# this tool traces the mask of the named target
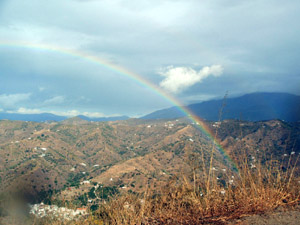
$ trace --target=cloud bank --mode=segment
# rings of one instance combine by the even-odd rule
[[[290,0],[285,1],[273,0],[271,4],[269,0],[252,1],[222,0],[213,1],[185,0],[134,0],[130,1],[118,0],[72,0],[68,1],[54,0],[49,1],[31,0],[22,1],[18,0],[0,1],[0,108],[4,111],[15,111],[21,107],[28,109],[39,109],[43,111],[60,111],[101,112],[106,115],[118,114],[133,116],[146,114],[156,110],[173,106],[170,102],[131,79],[96,63],[58,51],[41,50],[32,46],[42,45],[53,46],[101,58],[108,62],[140,75],[142,79],[147,80],[171,93],[185,105],[213,98],[222,98],[228,89],[231,97],[253,92],[286,92],[300,95],[299,57],[300,49],[300,1]],[[208,64],[208,72],[212,72],[211,65],[218,65],[227,69],[217,80],[213,74],[208,75],[198,71]],[[156,68],[164,68],[159,75]],[[22,47],[25,42],[32,47]],[[21,94],[32,93],[29,97]],[[166,69],[168,65],[175,65]]]
[[[17,105],[15,104],[26,101],[30,99],[31,93],[19,93],[15,94],[4,94],[0,95],[0,105],[4,107],[5,108],[13,108]]]
[[[168,67],[162,71],[158,72],[161,76],[166,77],[160,82],[160,86],[166,90],[172,93],[179,93],[194,85],[203,81],[203,79],[208,78],[206,77],[213,76],[217,77],[223,74],[223,67],[220,65],[211,65],[213,66],[208,66],[204,67],[200,70],[198,72],[195,70],[189,67],[174,67],[172,66]]]
[[[55,97],[45,100],[44,103],[46,105],[52,105],[61,104],[65,102],[65,97],[63,96],[55,96]]]

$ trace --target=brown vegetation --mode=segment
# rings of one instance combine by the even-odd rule
[[[94,221],[102,221],[106,224],[207,224],[211,223],[216,224],[223,224],[230,220],[242,217],[246,215],[261,213],[272,210],[280,206],[292,206],[300,204],[299,180],[293,176],[299,156],[295,156],[291,155],[288,168],[285,172],[281,170],[282,164],[276,161],[270,161],[264,164],[257,162],[257,166],[254,168],[244,160],[239,161],[239,170],[235,175],[233,179],[232,174],[228,174],[228,179],[225,185],[218,184],[216,174],[212,175],[209,188],[207,188],[208,177],[203,180],[198,180],[191,183],[184,177],[185,183],[179,183],[174,180],[159,191],[155,190],[148,190],[144,195],[138,196],[129,194],[113,198],[108,204],[104,204],[97,212]],[[197,184],[195,189],[194,182]]]
[[[279,121],[271,121],[255,123],[228,121],[220,124],[218,132],[222,144],[230,146],[229,150],[234,166],[228,165],[222,160],[222,156],[216,148],[209,146],[209,142],[192,126],[181,121],[169,123],[164,121],[146,124],[131,124],[125,121],[112,123],[87,124],[78,126],[74,125],[58,124],[50,125],[48,130],[44,127],[40,133],[46,134],[48,140],[40,140],[41,134],[33,130],[38,126],[46,126],[37,124],[30,124],[30,130],[18,138],[23,147],[14,147],[17,143],[10,143],[11,139],[0,146],[3,151],[9,150],[10,154],[16,152],[11,148],[22,149],[22,162],[17,165],[14,175],[8,165],[18,163],[18,157],[10,157],[1,173],[6,176],[11,175],[12,179],[18,173],[22,178],[30,171],[35,177],[42,177],[42,169],[49,164],[49,176],[57,176],[58,183],[63,182],[63,176],[73,173],[71,169],[75,167],[78,175],[87,170],[90,174],[79,177],[78,182],[84,179],[114,185],[121,190],[119,194],[98,203],[99,209],[93,212],[85,219],[71,222],[75,224],[224,224],[231,220],[248,215],[260,213],[272,210],[280,206],[293,206],[299,204],[299,158],[297,132],[291,131],[289,125]],[[24,158],[24,154],[34,155],[34,146],[47,146],[49,154],[54,155],[55,161],[51,162],[50,157],[29,159]],[[34,161],[39,169],[34,170],[28,167],[23,175],[20,171]],[[61,221],[42,220],[43,224],[61,224]],[[113,159],[104,166],[101,162],[109,158]],[[78,192],[83,186],[75,187],[71,191]],[[88,166],[79,166],[84,161]],[[108,182],[112,176],[115,182]],[[92,166],[99,163],[100,168]],[[57,182],[52,178],[54,187]],[[122,185],[126,185],[127,189],[122,189]],[[29,154],[24,150],[30,149]],[[174,124],[172,128],[167,124]],[[64,190],[69,193],[69,189]],[[31,140],[26,138],[30,136]]]

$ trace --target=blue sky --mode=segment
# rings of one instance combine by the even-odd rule
[[[138,116],[173,105],[160,96],[131,79],[101,66],[79,58],[57,52],[10,46],[4,46],[8,41],[17,45],[25,42],[34,45],[49,45],[81,52],[98,57],[134,72],[153,83],[186,104],[222,97],[228,91],[230,97],[258,91],[275,92],[286,92],[300,95],[299,55],[300,51],[300,2],[295,0],[280,1],[268,0],[239,1],[235,0],[130,0],[70,0],[66,1],[56,0],[1,0],[0,8],[0,111],[26,113],[50,112],[62,115],[74,116],[80,114],[91,116],[102,116],[121,115]]]

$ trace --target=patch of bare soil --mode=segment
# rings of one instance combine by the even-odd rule
[[[292,209],[289,209],[279,208],[272,212],[264,213],[264,214],[248,216],[240,219],[229,222],[228,224],[231,225],[235,224],[236,225],[300,225],[300,206],[297,207]]]

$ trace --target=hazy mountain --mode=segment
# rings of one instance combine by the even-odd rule
[[[55,115],[55,114],[48,113],[36,114],[26,114],[8,113],[0,113],[0,118],[1,120],[6,119],[10,120],[29,121],[37,122],[52,121],[61,121],[67,119],[67,117]]]
[[[126,116],[122,116],[108,117],[97,117],[99,118],[93,117],[88,117],[81,115],[78,116],[78,117],[84,120],[91,121],[111,121],[126,120],[130,118],[131,117]]]
[[[37,122],[54,121],[58,122],[61,121],[66,120],[69,118],[65,116],[60,116],[53,114],[49,113],[35,114],[28,114],[8,113],[0,113],[0,120],[6,119],[10,120],[29,121]],[[81,115],[78,116],[78,117],[84,120],[89,121],[108,121],[125,120],[129,118],[128,116],[105,117],[94,118],[91,118]]]
[[[240,119],[250,121],[259,121],[264,120],[279,119],[287,121],[300,121],[300,96],[284,93],[253,93],[251,94],[247,94],[240,97],[230,98],[226,99],[225,103],[226,105],[223,110],[222,119]],[[212,100],[186,106],[198,116],[207,120],[218,120],[219,116],[219,112],[222,107],[224,100],[220,99],[221,100]],[[141,119],[159,119],[163,118],[165,119],[178,118],[186,115],[176,107],[172,107],[165,109],[156,111],[145,116]]]

